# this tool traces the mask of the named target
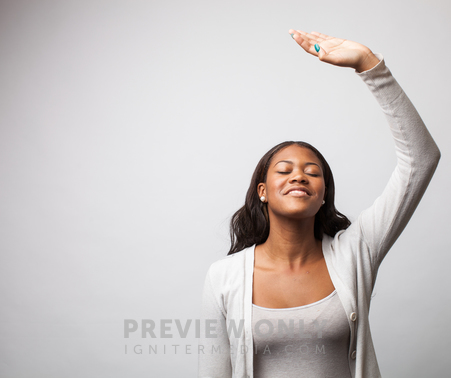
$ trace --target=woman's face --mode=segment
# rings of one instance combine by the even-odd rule
[[[320,161],[317,157],[314,152],[309,149],[293,144],[283,149],[274,155],[268,169],[266,183],[260,183],[258,186],[258,193],[260,197],[265,196],[270,217],[275,216],[296,219],[302,219],[314,217],[320,208],[325,195],[325,185],[323,172]]]

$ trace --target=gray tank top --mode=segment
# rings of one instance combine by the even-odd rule
[[[300,307],[276,309],[259,307],[253,304],[252,321],[254,357],[254,378],[328,377],[351,378],[348,360],[348,353],[350,333],[346,314],[335,290],[327,297],[317,302]]]

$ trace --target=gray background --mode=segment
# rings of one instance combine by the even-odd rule
[[[288,28],[319,31],[360,42],[383,54],[389,67],[414,103],[442,151],[442,159],[435,176],[411,222],[382,265],[372,305],[372,329],[380,367],[384,377],[446,377],[450,369],[450,293],[448,225],[449,221],[450,75],[450,2],[443,0],[319,1],[75,1],[1,1],[0,6],[0,215],[0,377],[157,377],[196,376],[195,332],[187,338],[159,339],[142,338],[138,332],[124,340],[123,319],[198,319],[203,279],[210,263],[227,254],[229,217],[241,206],[256,162],[272,146],[284,140],[303,140],[314,144],[328,159],[336,177],[338,209],[354,220],[381,192],[395,165],[393,142],[380,109],[365,86],[352,70],[329,66],[304,53],[287,34]],[[148,345],[159,347],[157,354],[148,354]],[[134,346],[142,344],[143,354],[133,353]],[[188,355],[186,345],[193,345]]]

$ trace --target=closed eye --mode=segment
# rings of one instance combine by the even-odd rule
[[[277,172],[277,173],[282,174],[289,174],[292,172],[279,172],[281,171]]]

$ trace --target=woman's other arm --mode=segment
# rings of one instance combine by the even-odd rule
[[[199,351],[198,378],[228,378],[232,377],[232,373],[230,349],[230,344],[227,333],[225,324],[226,316],[225,311],[222,307],[218,297],[214,290],[211,279],[211,268],[207,274],[205,281],[202,300],[201,329],[201,336],[198,348]]]

